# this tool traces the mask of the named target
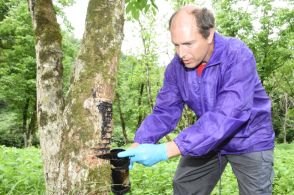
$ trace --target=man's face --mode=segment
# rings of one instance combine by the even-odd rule
[[[195,18],[191,14],[185,13],[178,13],[173,20],[170,28],[171,34],[171,38],[172,42],[175,46],[176,52],[182,60],[182,61],[187,68],[194,68],[203,62],[207,62],[211,56],[213,51],[213,30],[211,30],[210,36],[206,39],[200,34],[197,28]]]

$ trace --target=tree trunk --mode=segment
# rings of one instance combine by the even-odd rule
[[[147,76],[146,84],[147,90],[148,100],[151,112],[152,112],[153,108],[153,103],[152,92],[151,88],[150,75],[150,68],[148,63],[145,63],[146,67],[146,78]]]
[[[141,83],[140,86],[140,94],[138,100],[138,108],[140,108],[142,103],[142,98],[144,90],[144,83]],[[138,129],[143,119],[143,116],[141,110],[138,116],[137,122],[137,126],[136,128]]]
[[[23,135],[24,139],[24,147],[28,147],[28,142],[26,134],[27,132],[27,121],[28,117],[29,103],[30,101],[29,100],[31,99],[27,98],[26,99],[25,104],[22,111],[22,123],[23,121],[22,128],[23,133],[24,137]]]
[[[120,101],[120,97],[118,93],[116,93],[116,97],[117,99],[119,112],[121,124],[122,132],[124,139],[125,143],[129,143],[129,140],[127,136],[126,129],[125,120],[124,115],[122,111]]]
[[[286,93],[284,93],[285,103],[285,113],[284,117],[283,130],[283,142],[286,143],[287,143],[287,132],[286,127],[287,129],[287,124],[288,108],[288,94]]]
[[[37,129],[36,127],[37,117],[36,102],[34,105],[34,109],[32,113],[29,126],[26,132],[27,145],[28,147],[32,146],[33,135],[34,136],[35,134]]]
[[[145,66],[146,74],[146,88],[148,100],[149,108],[150,108],[150,112],[152,112],[154,104],[153,105],[152,91],[151,86],[150,69],[151,71],[150,65],[145,59],[144,62],[143,62]],[[142,23],[139,21],[138,20],[141,30],[141,36],[144,49],[144,55],[147,56],[148,56],[149,52],[149,44],[145,43],[148,41],[142,34],[144,28]]]
[[[112,104],[114,96],[113,91],[117,66],[123,34],[123,24],[124,4],[122,0],[113,1],[101,0],[90,0],[87,13],[85,31],[79,54],[76,61],[68,93],[65,98],[63,94],[62,71],[63,73],[61,44],[62,38],[51,0],[29,0],[29,8],[31,12],[36,42],[37,74],[37,108],[38,124],[40,132],[40,141],[46,181],[46,194],[108,194],[110,187],[110,168],[108,160],[96,159],[95,155],[109,152],[112,129]]]

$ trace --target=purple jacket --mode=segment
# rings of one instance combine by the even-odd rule
[[[224,37],[215,32],[214,39],[214,51],[209,61],[203,71],[201,77],[198,77],[195,69],[186,69],[177,55],[176,55],[166,69],[164,82],[162,87],[158,94],[155,106],[152,113],[145,119],[137,131],[135,137],[135,142],[142,143],[155,143],[161,138],[173,130],[176,126],[181,116],[184,104],[188,105],[190,109],[194,111],[198,118],[196,122],[179,133],[179,134],[174,140],[180,150],[182,155],[201,156],[213,151],[225,154],[238,154],[271,149],[274,147],[274,132],[272,127],[271,114],[271,103],[260,81],[257,71],[254,56],[250,49],[240,40],[233,38]]]

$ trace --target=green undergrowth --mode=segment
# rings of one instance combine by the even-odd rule
[[[45,190],[43,173],[40,155],[40,150],[36,148],[17,149],[0,146],[0,195],[4,195],[9,194],[13,195],[34,194],[44,194]],[[144,195],[142,194],[159,195],[172,194],[172,181],[174,173],[176,169],[179,158],[175,158],[168,161],[162,162],[152,167],[145,167],[136,163],[130,173],[131,186],[132,190],[127,194],[134,195]],[[294,144],[280,144],[276,146],[275,153],[275,161],[274,165],[275,173],[275,178],[273,188],[273,195],[294,195]],[[230,166],[227,166],[221,181],[221,194],[226,195],[238,195],[238,187],[237,182],[233,174]],[[215,195],[219,194],[219,185],[217,185],[211,195]]]
[[[40,194],[44,194],[44,188],[45,190],[43,171],[42,166],[42,162],[40,156],[40,150],[36,148],[30,148],[22,149],[12,148],[0,146],[0,194],[3,195]]]

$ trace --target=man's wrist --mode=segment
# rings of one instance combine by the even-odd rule
[[[137,142],[135,142],[131,144],[129,148],[135,148],[139,146],[140,144]]]
[[[181,155],[181,153],[177,145],[174,141],[170,141],[172,142],[167,142],[166,144],[167,150],[167,154],[168,158],[170,158]]]

